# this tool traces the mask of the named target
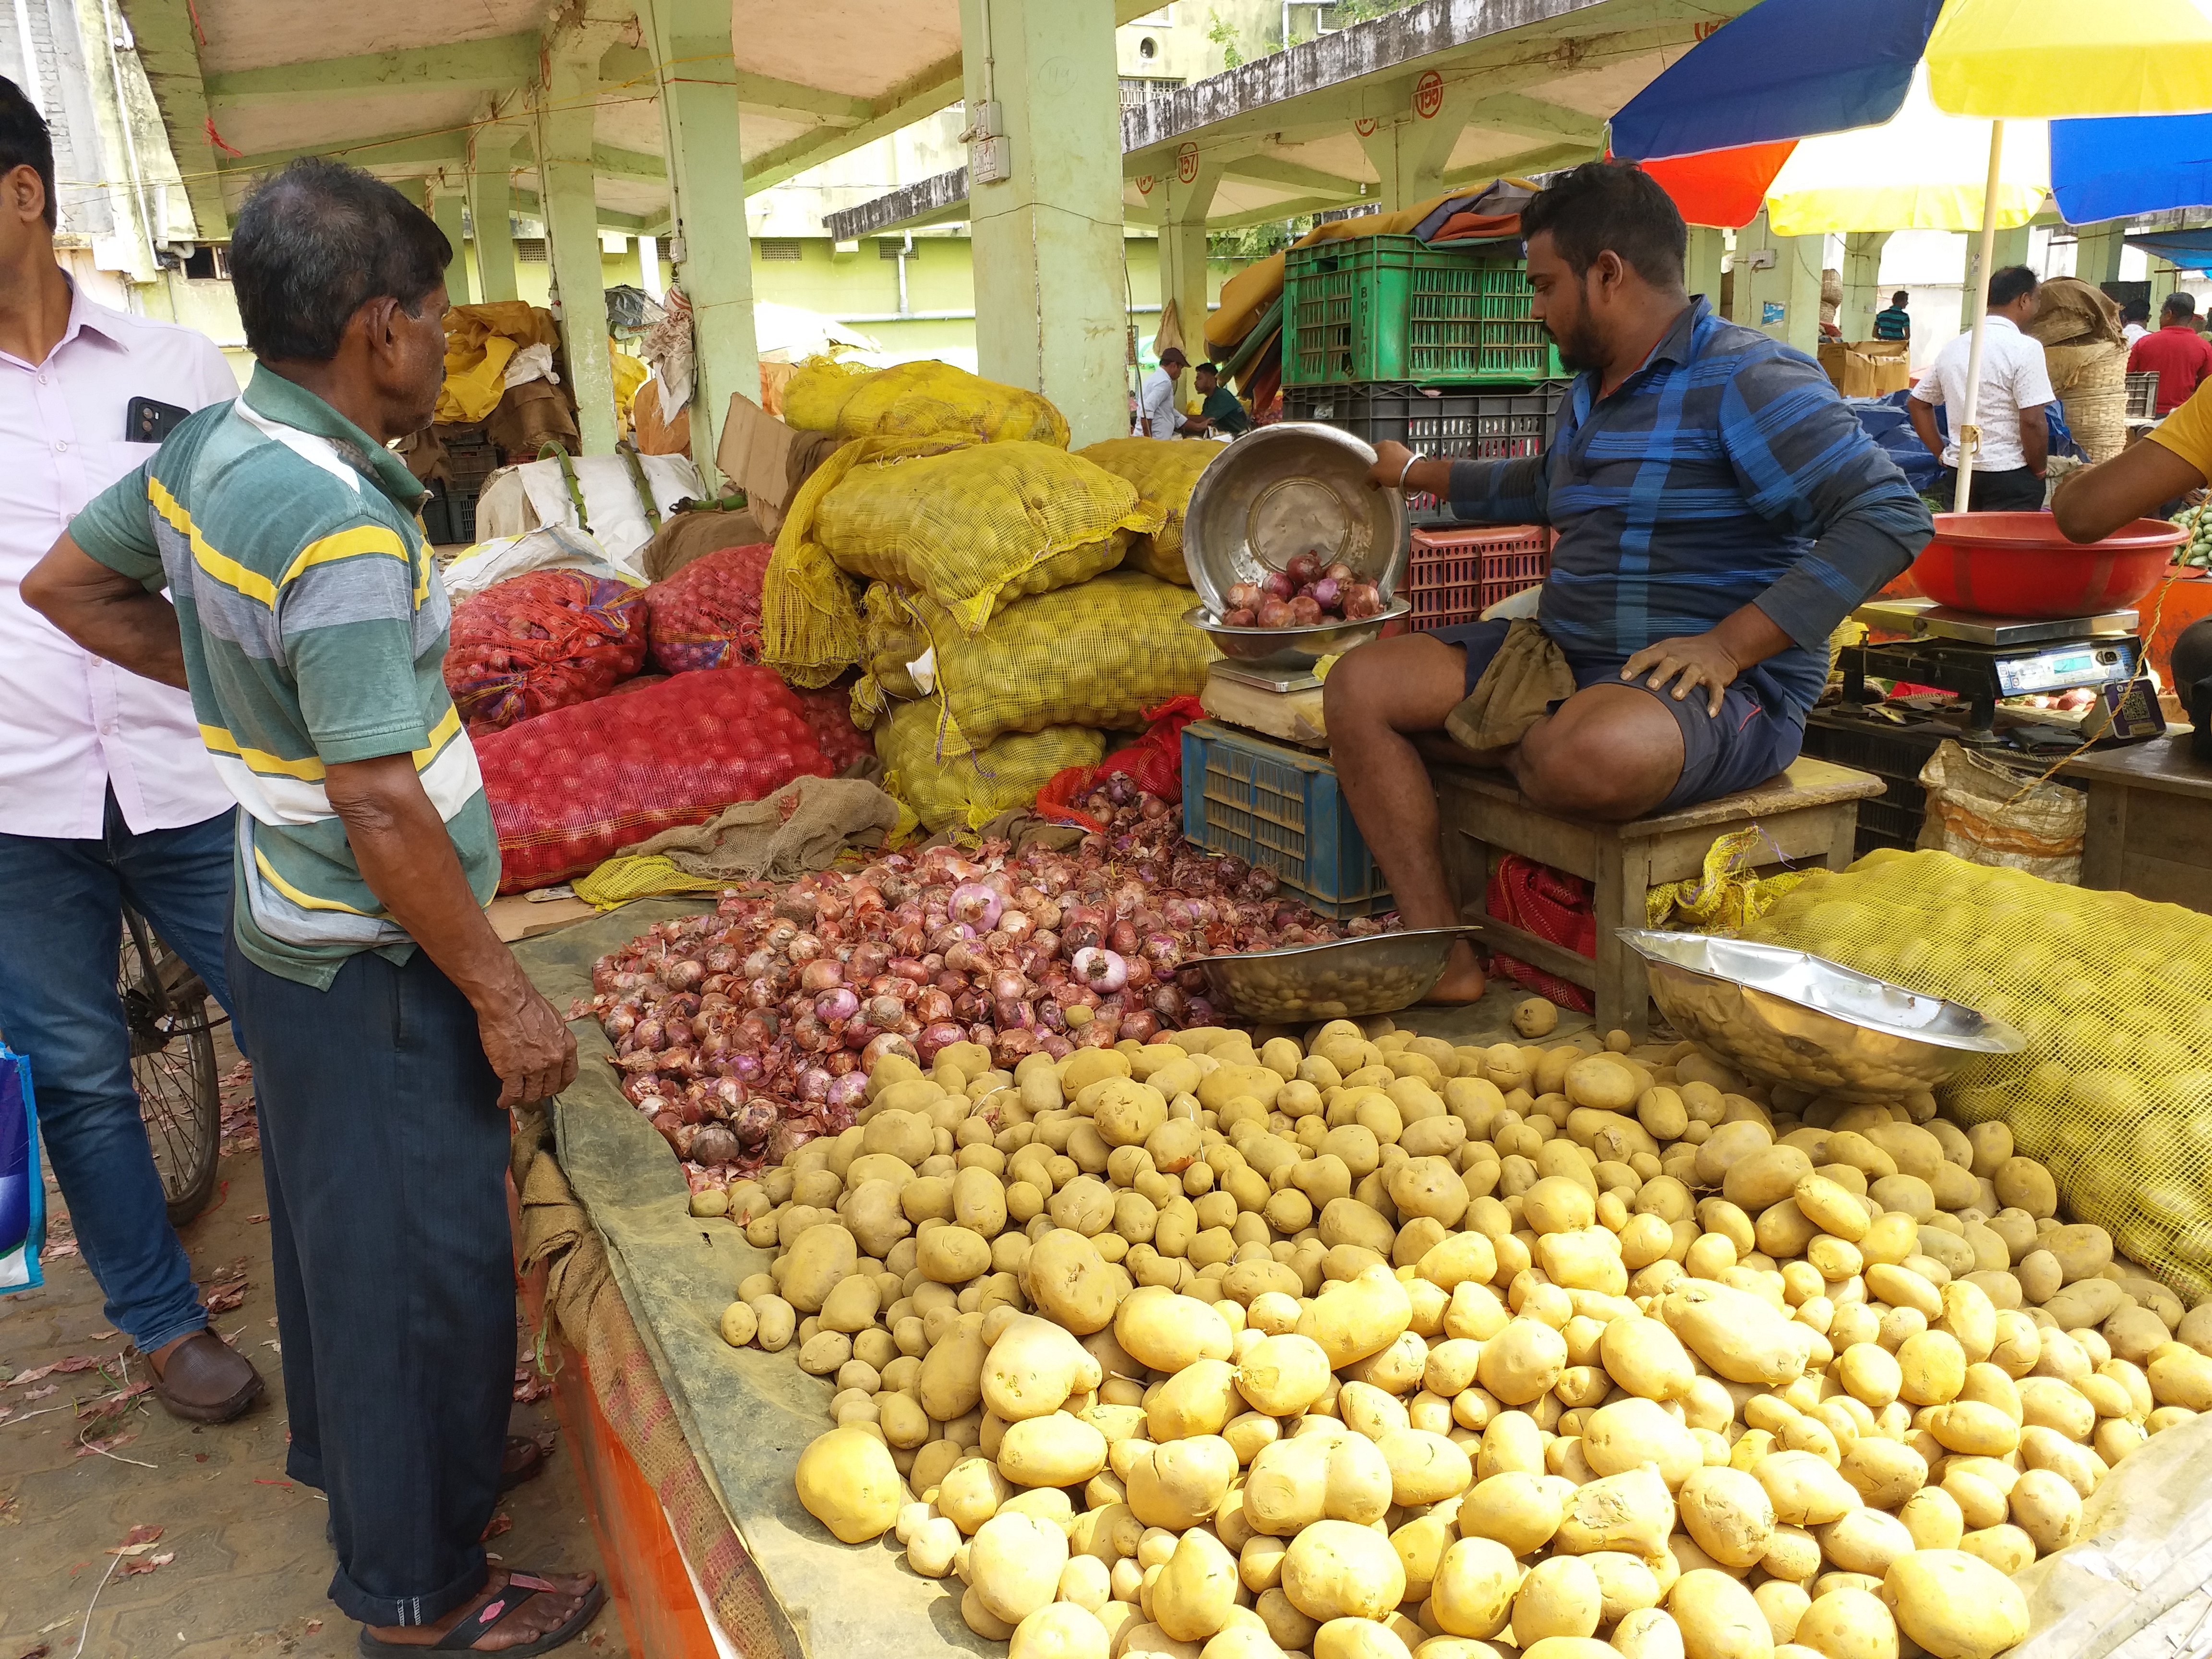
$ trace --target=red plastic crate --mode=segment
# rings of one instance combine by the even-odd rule
[[[1477,620],[1485,608],[1511,594],[1541,584],[1547,572],[1552,533],[1541,526],[1416,530],[1411,532],[1411,556],[1396,596],[1409,600],[1413,609],[1407,620],[1409,631],[1429,631]]]

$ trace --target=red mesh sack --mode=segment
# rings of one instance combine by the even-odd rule
[[[851,681],[846,678],[825,688],[791,690],[832,771],[842,775],[848,767],[876,754],[873,736],[854,726],[851,717]]]
[[[1486,888],[1486,907],[1491,915],[1584,957],[1595,958],[1596,934],[1591,886],[1579,878],[1516,854],[1504,854]],[[1562,1006],[1587,1014],[1595,1011],[1590,990],[1501,953],[1493,957],[1493,965],[1501,974]]]
[[[476,748],[502,856],[501,892],[520,891],[567,879],[663,830],[702,822],[732,803],[761,799],[799,775],[829,776],[833,773],[791,692],[774,673],[761,668],[734,668],[687,675],[637,693],[553,711],[482,738]]]
[[[775,546],[766,544],[722,549],[699,558],[646,590],[652,618],[653,662],[671,674],[755,664],[760,662],[762,603],[764,575]]]
[[[497,730],[547,711],[599,698],[641,667],[647,655],[648,614],[644,589],[574,570],[548,570],[497,583],[460,603],[453,611],[443,675],[450,694],[472,734]]]
[[[1105,827],[1074,806],[1102,781],[1118,773],[1127,775],[1142,791],[1179,804],[1182,799],[1182,732],[1184,726],[1206,716],[1199,697],[1185,695],[1144,712],[1148,729],[1138,742],[1104,757],[1095,769],[1068,768],[1054,775],[1039,793],[1036,805],[1041,816],[1103,833]]]

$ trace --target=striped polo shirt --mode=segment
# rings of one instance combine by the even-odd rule
[[[242,396],[188,417],[149,460],[93,501],[71,526],[71,536],[89,556],[152,588],[166,585],[179,612],[186,673],[201,736],[223,781],[240,805],[235,933],[243,953],[270,972],[325,989],[348,957],[368,949],[403,962],[414,945],[366,884],[325,790],[325,767],[410,752],[479,902],[489,902],[501,872],[496,839],[474,752],[442,679],[449,605],[415,509],[425,493],[400,460],[318,397],[260,367]]]

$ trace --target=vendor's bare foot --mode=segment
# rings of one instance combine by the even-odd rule
[[[1443,975],[1421,1000],[1424,1005],[1462,1005],[1474,1003],[1482,998],[1486,986],[1485,974],[1471,945],[1463,939],[1454,944]]]
[[[530,1647],[575,1621],[574,1634],[580,1634],[589,1620],[576,1620],[601,1599],[594,1573],[561,1575],[515,1572],[495,1567],[481,1593],[437,1622],[422,1626],[367,1627],[368,1638],[387,1648],[431,1648],[464,1625],[482,1626],[474,1641],[465,1644],[465,1650],[491,1653]],[[508,1592],[536,1589],[518,1602]]]

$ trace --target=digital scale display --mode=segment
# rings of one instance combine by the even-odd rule
[[[2014,696],[2048,692],[2128,679],[2134,672],[2131,653],[2121,647],[2072,645],[2035,653],[1996,659],[1995,665],[2002,696]]]

